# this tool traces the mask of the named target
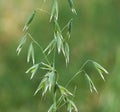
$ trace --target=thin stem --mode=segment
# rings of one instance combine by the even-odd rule
[[[62,31],[62,33],[65,29],[66,28],[68,27],[69,23],[72,19],[70,20],[69,21],[63,28]]]
[[[87,63],[93,61],[91,60],[87,60],[80,68],[77,73],[75,73],[71,79],[70,79],[66,85],[66,87],[71,83],[74,78],[78,76],[81,72],[84,72],[84,70],[82,70],[86,65]]]
[[[72,81],[75,77],[79,75],[82,71],[78,71],[78,72],[73,75],[73,76],[68,82],[65,87],[67,87]]]
[[[56,106],[56,92],[55,92],[53,97],[53,101]],[[55,110],[57,109],[56,107]]]
[[[30,33],[27,33],[34,43],[39,47],[45,58],[45,59],[48,63],[49,65],[50,63],[47,57],[43,51],[43,49],[37,41],[32,37]]]
[[[63,95],[62,97],[61,95],[57,102],[58,103],[57,106],[57,110],[59,110],[64,104],[65,106],[65,102],[62,104],[61,105],[62,99]]]
[[[58,103],[57,105],[59,108],[60,103],[61,105],[62,99],[63,95],[62,97],[61,95],[57,102]]]
[[[55,66],[56,54],[56,46],[54,49],[53,60],[53,66],[55,70]]]
[[[72,97],[72,101],[75,96],[77,88],[77,86],[75,86],[73,93],[74,97]]]
[[[44,3],[45,2],[47,1],[43,1],[41,7],[42,8],[37,8],[36,11],[39,10],[37,11],[43,12],[49,15],[51,14],[47,11],[43,9]]]
[[[79,71],[83,69],[90,60],[87,60],[81,67],[79,70]]]
[[[43,12],[49,15],[51,14],[47,11],[41,8],[37,8],[36,10]]]
[[[65,29],[66,28],[68,27],[68,23],[62,28],[61,32],[63,32]]]
[[[58,109],[59,109],[67,103],[64,102],[63,104],[58,107]]]

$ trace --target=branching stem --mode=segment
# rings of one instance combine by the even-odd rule
[[[73,76],[68,82],[65,87],[66,87],[71,83],[73,79],[79,75],[80,73],[85,72],[83,69],[86,65],[87,63],[93,61],[91,60],[87,60],[80,68],[78,71],[79,72],[76,72]]]
[[[34,39],[30,33],[27,33],[28,35],[32,40],[40,49],[45,58],[45,59],[48,63],[49,65],[50,63],[46,55],[43,51],[43,49],[38,42]]]
[[[39,8],[35,9],[42,12],[43,12],[49,15],[51,14],[47,11],[43,9]]]

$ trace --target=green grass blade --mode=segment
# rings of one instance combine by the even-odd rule
[[[25,24],[24,29],[23,27],[23,31],[26,31],[29,27],[35,16],[36,12],[37,11],[33,11],[31,15],[29,17],[26,23]]]
[[[27,39],[27,35],[24,35],[21,40],[16,50],[17,54],[18,55],[19,55],[22,49],[24,44],[25,44]]]

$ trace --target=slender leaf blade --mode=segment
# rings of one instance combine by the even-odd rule
[[[53,103],[50,107],[48,111],[49,112],[56,112],[56,103]]]
[[[27,73],[31,72],[32,74],[30,79],[32,79],[36,73],[39,67],[39,64],[34,64],[33,66],[28,69],[25,73]]]
[[[72,112],[73,109],[75,112],[78,112],[78,110],[74,102],[73,101],[68,99],[68,106],[67,110],[70,112]]]
[[[101,69],[97,68],[97,70],[103,80],[105,81],[105,79],[102,73]]]
[[[93,61],[93,63],[99,74],[104,81],[105,81],[105,79],[102,73],[103,72],[107,74],[108,74],[108,71],[99,64],[98,63]]]
[[[45,87],[45,83],[47,80],[46,76],[45,78],[43,78],[38,86],[38,87],[34,94],[35,95],[43,88]]]
[[[61,29],[59,24],[57,20],[54,20],[54,24],[55,28],[54,31],[55,29],[55,33],[58,32],[62,33],[61,32]]]
[[[36,12],[37,11],[33,11],[31,15],[29,17],[25,24],[24,29],[23,27],[23,31],[26,31],[29,27],[35,16]]]
[[[65,44],[65,52],[66,64],[69,63],[69,46],[67,42]]]
[[[75,14],[77,14],[75,9],[74,6],[73,0],[68,0],[68,2],[72,12]]]
[[[54,0],[53,6],[51,11],[50,22],[54,16],[57,21],[58,19],[58,1],[56,0]]]
[[[70,39],[70,35],[72,28],[72,20],[74,19],[70,19],[70,21],[68,23],[68,30],[67,34]]]
[[[64,87],[60,85],[58,85],[60,91],[63,96],[68,96],[69,95],[73,96],[73,94]]]
[[[60,54],[62,47],[63,42],[62,41],[62,35],[58,32],[57,31],[56,38],[58,51],[59,55]]]
[[[54,48],[55,48],[56,41],[57,40],[53,39],[46,48],[45,48],[43,52],[45,53],[47,50],[49,55]]]
[[[30,62],[30,58],[32,58],[33,65],[35,63],[34,50],[34,48],[32,42],[29,46],[27,59],[28,64]]]
[[[68,23],[68,32],[71,33],[72,25],[72,20],[74,19],[71,19]]]
[[[56,80],[56,76],[54,72],[55,71],[53,71],[49,73],[49,88],[50,92],[52,89],[52,87],[55,87]]]
[[[16,50],[17,54],[18,55],[19,55],[22,49],[24,44],[25,44],[27,39],[27,35],[24,35],[21,40]]]
[[[51,65],[47,64],[43,62],[41,62],[42,65],[48,68],[52,68]]]
[[[85,75],[88,80],[90,88],[90,91],[93,92],[93,89],[97,94],[98,92],[93,82],[87,73],[85,73]]]
[[[108,73],[108,71],[99,64],[97,62],[93,62],[93,63],[95,66],[95,67],[100,69],[106,73],[107,75]]]

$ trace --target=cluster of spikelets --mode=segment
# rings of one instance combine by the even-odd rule
[[[72,19],[70,19],[66,25],[61,29],[58,21],[59,11],[59,9],[58,0],[53,0],[53,4],[51,9],[50,18],[50,22],[53,22],[54,24],[54,33],[53,31],[54,37],[52,41],[51,41],[45,49],[43,49],[39,43],[35,40],[29,32],[28,30],[30,26],[30,25],[34,18],[38,10],[39,11],[43,11],[43,9],[36,8],[38,9],[32,12],[32,13],[25,24],[23,30],[25,33],[18,46],[17,51],[18,56],[29,37],[30,41],[30,44],[28,48],[27,60],[28,64],[31,60],[33,64],[26,72],[27,73],[31,72],[31,78],[29,79],[32,79],[37,72],[39,72],[40,69],[44,70],[46,73],[43,77],[37,89],[34,94],[35,95],[40,91],[42,91],[42,97],[49,91],[52,95],[53,93],[53,103],[49,109],[48,112],[55,112],[60,108],[65,105],[68,107],[66,108],[68,112],[72,112],[73,111],[78,112],[78,110],[75,104],[72,99],[73,96],[74,98],[74,94],[69,91],[66,87],[71,83],[73,79],[81,73],[85,73],[84,74],[88,80],[91,92],[95,91],[97,94],[97,90],[93,82],[90,77],[84,69],[84,68],[88,62],[92,63],[95,67],[102,79],[105,80],[103,74],[103,72],[107,74],[109,73],[99,64],[94,61],[90,60],[86,61],[83,65],[78,71],[71,79],[67,84],[68,85],[63,86],[58,83],[59,78],[59,74],[55,66],[55,55],[57,51],[57,55],[58,54],[62,53],[64,55],[66,64],[70,63],[69,62],[69,46],[68,42],[70,38],[71,29],[72,25]],[[43,54],[44,58],[41,62],[36,62],[35,60],[34,45],[38,46],[39,47],[42,54]],[[68,0],[71,10],[74,14],[77,14],[72,0]],[[51,64],[50,62],[48,58],[48,57],[50,54],[54,54],[53,58],[53,62]],[[65,35],[63,35],[63,32],[66,31]],[[46,2],[46,0],[43,1]]]

